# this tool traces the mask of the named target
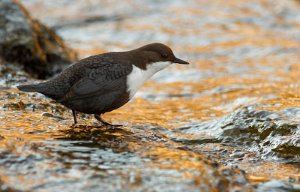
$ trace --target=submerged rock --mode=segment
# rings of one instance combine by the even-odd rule
[[[28,11],[16,0],[1,0],[0,5],[0,57],[9,62],[17,63],[23,66],[25,70],[37,78],[47,78],[61,71],[64,67],[77,59],[76,53],[71,49],[67,47],[63,41],[53,30],[37,21],[37,20],[32,19]]]
[[[123,127],[119,128],[79,125],[71,127],[66,126],[67,122],[52,118],[44,118],[41,123],[35,124],[40,116],[40,111],[38,110],[27,113],[20,112],[20,115],[16,116],[13,110],[0,111],[4,120],[0,129],[2,138],[0,144],[5,148],[0,148],[0,174],[7,179],[0,184],[0,190],[7,189],[25,191],[62,191],[66,192],[85,191],[158,191],[166,192],[197,191],[209,192],[214,191],[252,191],[253,188],[243,173],[236,169],[220,169],[203,155],[182,148],[182,146],[170,141],[154,129],[143,126]],[[0,100],[0,104],[5,101]]]
[[[238,110],[222,118],[210,121],[204,122],[200,124],[188,127],[182,127],[175,132],[185,133],[181,134],[176,133],[177,141],[189,144],[193,144],[212,143],[219,142],[237,147],[244,148],[251,151],[259,153],[264,157],[273,157],[282,158],[290,160],[295,160],[300,158],[300,140],[299,136],[300,128],[300,108],[289,108],[279,111],[256,110],[253,106],[249,106]],[[178,138],[178,135],[182,135],[183,136]],[[168,134],[172,137],[172,134]]]

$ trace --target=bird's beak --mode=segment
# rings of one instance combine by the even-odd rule
[[[189,62],[185,61],[175,57],[174,61],[173,62],[173,63],[184,64],[189,64]]]

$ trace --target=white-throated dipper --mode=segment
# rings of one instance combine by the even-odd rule
[[[147,80],[157,72],[165,68],[173,63],[184,64],[190,64],[183,60],[176,58],[171,49],[166,45],[159,43],[152,43],[131,51],[123,52],[110,52],[88,57],[73,64],[67,68],[57,76],[45,82],[37,84],[16,86],[19,90],[27,92],[39,92],[52,99],[71,109],[74,117],[74,124],[77,124],[76,115],[76,111],[88,114],[94,114],[96,119],[106,125],[112,125],[102,119],[101,115],[105,113],[116,109],[122,106],[128,102],[142,85]]]

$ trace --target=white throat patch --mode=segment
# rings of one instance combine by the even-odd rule
[[[171,65],[171,62],[155,62],[157,63],[153,63],[147,66],[146,70],[143,70],[133,65],[133,69],[131,73],[127,76],[127,90],[129,93],[130,94],[129,99],[130,99],[134,96],[137,91],[143,84],[146,81],[151,77],[157,72]]]

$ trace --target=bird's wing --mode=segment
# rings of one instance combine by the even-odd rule
[[[87,71],[88,71],[87,75],[82,78],[78,81],[72,86],[67,94],[61,99],[58,101],[61,102],[76,99],[80,99],[103,93],[108,90],[117,89],[120,83],[120,80],[125,78],[132,70],[132,64],[121,63],[107,62],[102,61],[102,63],[97,65],[94,64],[85,66]]]

